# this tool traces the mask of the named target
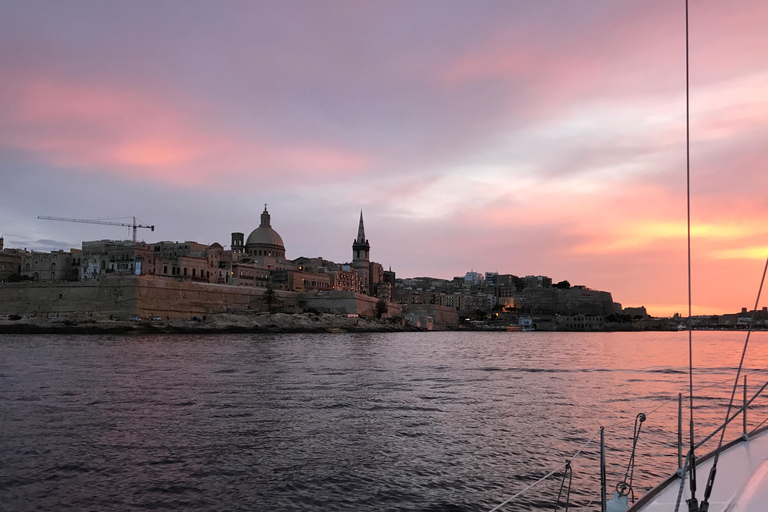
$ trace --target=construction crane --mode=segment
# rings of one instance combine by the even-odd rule
[[[38,219],[59,221],[83,223],[128,227],[132,228],[132,239],[135,243],[137,239],[137,228],[147,228],[154,232],[155,226],[153,225],[142,225],[136,223],[136,217],[132,217],[132,223],[124,223],[108,221],[98,220],[80,219],[59,217],[43,216],[37,216]]]

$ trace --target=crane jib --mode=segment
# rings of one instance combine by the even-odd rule
[[[125,223],[101,220],[68,218],[64,217],[38,216],[38,219],[47,220],[93,224],[108,225],[132,228],[132,241],[136,241],[137,228],[144,228],[149,229],[154,233],[155,225],[144,225],[136,223],[136,217],[132,217],[132,223]]]

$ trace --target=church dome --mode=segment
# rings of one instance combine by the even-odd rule
[[[284,250],[284,244],[279,234],[275,230],[270,227],[259,226],[259,227],[251,232],[246,241],[246,246],[264,245],[265,246],[278,246]]]
[[[265,205],[264,211],[261,215],[261,222],[260,226],[251,232],[246,241],[245,249],[248,254],[255,256],[268,256],[285,257],[285,248],[282,239],[278,233],[271,227],[270,216]]]

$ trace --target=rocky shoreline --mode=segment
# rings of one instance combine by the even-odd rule
[[[408,332],[425,330],[408,323],[404,323],[399,319],[387,319],[377,320],[360,317],[351,317],[340,315],[304,313],[298,314],[270,313],[256,313],[248,315],[220,314],[193,320],[141,320],[133,321],[102,319],[79,315],[75,317],[0,319],[0,334],[197,334],[238,333],[342,333],[367,332]]]

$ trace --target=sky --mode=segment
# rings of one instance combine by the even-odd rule
[[[339,262],[349,261],[361,210],[373,259],[403,277],[428,276],[450,279],[472,270],[544,276],[607,291],[624,306],[645,306],[652,315],[687,314],[685,70],[685,12],[683,0],[369,1],[87,1],[49,2],[0,0],[0,230],[6,246],[48,251],[80,247],[82,240],[130,238],[128,228],[38,220],[38,215],[130,222],[126,216],[157,228],[138,232],[148,243],[163,240],[229,244],[231,232],[254,230],[265,202],[290,258],[319,256]],[[690,1],[690,121],[693,314],[725,313],[753,307],[768,250],[768,4],[763,0]]]

